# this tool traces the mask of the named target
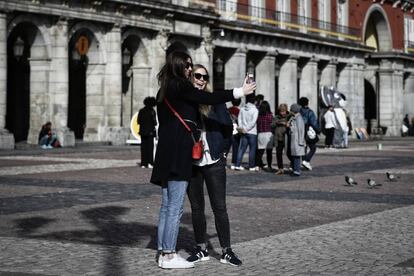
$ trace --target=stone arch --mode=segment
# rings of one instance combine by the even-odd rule
[[[8,23],[7,56],[8,67],[7,82],[7,98],[6,127],[14,134],[16,142],[27,140],[28,143],[37,144],[38,140],[38,133],[41,126],[47,121],[51,120],[52,116],[50,113],[50,97],[48,89],[51,49],[51,42],[48,26],[50,21],[29,15],[22,15],[15,18]],[[19,40],[23,41],[24,49],[21,57],[15,57],[14,52],[14,43]]]
[[[388,51],[392,50],[392,35],[390,25],[386,13],[382,7],[377,4],[373,4],[368,10],[366,14],[363,27],[363,40],[366,46],[370,46],[374,48],[378,51]]]
[[[123,89],[122,98],[121,126],[129,126],[130,121],[134,114],[143,107],[143,101],[145,97],[150,95],[151,87],[151,72],[152,68],[149,64],[150,56],[149,58],[147,42],[151,39],[144,33],[135,29],[127,29],[122,35],[122,52],[127,51],[130,53],[131,57],[130,61],[127,65],[124,60],[122,68]]]
[[[364,80],[364,117],[367,123],[367,129],[370,134],[371,130],[372,126],[373,128],[373,120],[377,120],[378,108],[377,104],[378,100],[377,99],[377,95],[375,90],[375,86],[369,80],[365,79]]]
[[[190,55],[191,56],[187,46],[183,43],[177,40],[172,40],[171,39],[170,44],[166,51],[166,56],[168,56],[171,52],[176,51],[181,51],[186,53]]]
[[[94,141],[99,139],[97,130],[101,126],[105,125],[105,105],[104,84],[105,66],[107,58],[104,35],[105,31],[104,27],[101,27],[89,22],[78,22],[68,32],[69,50],[69,82],[68,127],[73,130],[77,139],[82,139],[88,141]],[[76,44],[80,36],[85,36],[89,44],[89,48],[84,58],[80,57],[75,49]],[[74,69],[73,65],[79,67]],[[78,87],[73,87],[76,83]]]

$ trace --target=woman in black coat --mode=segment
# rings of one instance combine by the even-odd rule
[[[180,220],[183,210],[183,205],[187,187],[192,175],[192,148],[194,143],[191,135],[169,107],[166,105],[167,100],[191,129],[193,133],[197,133],[198,110],[199,104],[206,104],[211,105],[226,102],[252,93],[256,87],[255,83],[247,84],[245,79],[243,87],[216,93],[206,93],[195,88],[189,79],[192,71],[192,60],[190,56],[181,52],[172,52],[167,58],[166,63],[158,74],[160,89],[157,95],[157,111],[159,123],[158,136],[159,137],[153,170],[150,182],[162,186],[162,199],[158,229],[158,250],[163,251],[157,264],[163,268],[187,268],[194,267],[193,263],[188,262],[175,253]]]

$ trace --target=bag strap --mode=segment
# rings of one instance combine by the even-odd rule
[[[193,141],[196,142],[192,131],[190,127],[187,124],[182,118],[176,110],[174,109],[166,98],[164,98],[164,101],[169,108],[172,112],[180,121],[184,126],[190,133]]]
[[[164,98],[164,100],[166,104],[173,113],[180,121],[189,132],[192,132],[190,128],[187,124],[181,117],[178,112],[174,109],[166,98]]]

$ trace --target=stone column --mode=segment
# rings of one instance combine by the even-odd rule
[[[332,87],[330,86],[336,87],[336,69],[337,61],[333,59],[327,65],[322,71],[321,74],[320,86],[325,86]]]
[[[364,65],[360,64],[347,64],[340,74],[338,82],[338,90],[344,94],[347,98],[345,109],[348,111],[351,122],[352,122],[353,128],[358,127],[365,127],[366,123],[364,117],[364,75],[363,73]]]
[[[0,149],[14,149],[15,144],[14,137],[6,128],[5,130],[6,122],[7,100],[7,17],[5,13],[0,13]]]
[[[119,26],[114,26],[110,32],[106,34],[107,63],[106,65],[104,85],[106,101],[105,106],[106,106],[105,133],[105,140],[110,142],[114,145],[121,145],[125,144],[129,134],[128,128],[121,127],[122,87],[122,60],[121,37],[121,30]]]
[[[69,79],[68,44],[68,22],[65,20],[60,20],[53,26],[51,31],[52,35],[53,58],[52,58],[49,87],[49,91],[51,92],[51,100],[53,108],[53,112],[52,113],[53,117],[52,121],[60,142],[63,147],[75,146],[75,139],[74,132],[67,127],[68,119]]]
[[[52,116],[52,111],[50,107],[50,94],[48,88],[49,88],[50,74],[50,60],[39,58],[34,59],[29,59],[30,63],[30,127],[28,136],[27,141],[28,144],[37,144],[39,131],[44,123],[51,120]]]
[[[246,58],[247,48],[240,48],[236,50],[236,51],[225,64],[225,89],[231,89],[237,87],[241,87],[243,83],[246,73]]]
[[[411,72],[411,73],[407,79],[406,78],[405,88],[403,96],[403,115],[408,114],[409,114],[409,118],[412,118],[414,115],[414,72]]]
[[[273,112],[275,112],[274,108],[275,106],[275,71],[276,53],[267,53],[265,57],[260,61],[256,67],[256,75],[257,89],[256,94],[263,94],[266,101],[268,101]]]
[[[317,115],[318,105],[318,95],[317,80],[318,66],[316,58],[311,58],[305,65],[302,70],[300,84],[300,97],[307,97],[309,100],[309,108],[313,110]]]
[[[132,72],[131,86],[132,94],[132,115],[140,109],[144,107],[143,102],[144,99],[149,96],[153,96],[150,93],[150,80],[151,68],[147,66],[141,66],[134,66],[131,68]]]
[[[403,74],[402,67],[395,63],[388,61],[382,61],[380,66],[379,75],[379,125],[388,127],[386,135],[389,136],[399,135],[403,115],[402,114],[402,99],[403,91],[402,87],[403,81]]]
[[[157,77],[157,75],[165,63],[166,59],[166,51],[168,48],[168,36],[166,31],[162,30],[156,36],[152,41],[152,54],[150,60],[150,65],[152,65],[152,73],[150,79],[151,82],[150,87],[153,89],[151,95],[155,96],[157,92],[159,87]]]
[[[106,100],[104,90],[104,78],[105,68],[104,64],[89,63],[87,67],[86,88],[86,126],[83,139],[85,141],[105,141],[105,132],[104,126],[107,125],[105,121],[106,116]]]
[[[286,103],[290,108],[290,105],[297,102],[297,74],[298,60],[298,56],[291,56],[280,66],[279,81],[279,104]]]

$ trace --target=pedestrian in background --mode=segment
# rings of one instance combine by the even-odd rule
[[[191,268],[195,265],[176,254],[176,246],[180,222],[183,211],[184,200],[188,184],[191,178],[193,165],[192,150],[194,144],[193,135],[195,140],[199,138],[197,127],[197,119],[199,115],[199,104],[220,104],[252,93],[256,87],[255,82],[247,84],[247,77],[242,87],[216,93],[207,93],[195,88],[190,79],[193,66],[191,57],[186,53],[175,51],[167,56],[166,63],[158,74],[158,81],[160,89],[157,95],[157,111],[159,122],[158,141],[154,165],[151,178],[151,182],[162,187],[162,199],[158,227],[158,250],[162,252],[158,259],[158,266],[162,268]]]
[[[233,125],[233,131],[231,139],[231,144],[227,151],[227,156],[231,146],[232,154],[232,156],[230,169],[234,170],[236,166],[237,160],[237,155],[240,142],[240,135],[237,129],[238,127],[238,117],[240,110],[239,106],[242,100],[238,99],[234,99],[236,100],[232,100],[232,105],[228,110],[231,116],[232,121]]]
[[[325,144],[326,148],[333,149],[333,141],[335,130],[337,126],[336,119],[333,107],[334,106],[330,105],[329,104],[328,109],[324,115],[325,125],[325,134],[326,132]]]
[[[258,147],[256,159],[256,165],[263,169],[264,168],[272,172],[272,153],[274,142],[274,136],[272,130],[273,113],[271,111],[269,102],[263,101],[259,106],[257,123],[258,141]],[[264,164],[262,158],[266,150],[266,157],[267,165]]]
[[[305,126],[305,137],[306,143],[305,154],[303,158],[302,164],[307,170],[312,170],[311,161],[316,151],[316,144],[319,140],[318,134],[320,133],[320,129],[316,114],[313,110],[309,108],[309,99],[306,97],[301,97],[299,100],[299,104],[301,107],[300,113],[301,113]],[[315,137],[310,137],[307,135],[309,128],[313,129]],[[307,148],[309,150],[306,154]]]
[[[230,227],[226,204],[226,158],[225,154],[232,135],[232,121],[224,103],[213,105],[200,105],[199,109],[201,116],[201,140],[203,141],[204,149],[202,159],[194,161],[193,174],[187,190],[192,212],[192,220],[196,244],[197,245],[194,251],[186,260],[193,263],[209,260],[209,256],[206,237],[206,224],[204,190],[204,182],[205,182],[214,216],[215,226],[222,251],[220,262],[238,266],[242,264],[239,258],[233,253],[230,242]],[[193,70],[193,83],[195,87],[207,93],[212,93],[208,84],[209,76],[207,69],[199,64],[195,64]]]
[[[156,113],[154,109],[156,105],[156,99],[153,97],[146,97],[143,102],[144,106],[139,112],[137,122],[139,125],[139,133],[141,140],[141,168],[153,168],[154,143],[154,139],[156,136],[156,128],[157,124]]]
[[[38,142],[42,149],[51,149],[55,146],[58,147],[60,146],[57,139],[57,135],[53,132],[52,131],[52,123],[49,121],[43,125],[39,133],[38,140]]]
[[[237,160],[235,170],[244,170],[244,167],[241,166],[243,155],[249,146],[249,171],[258,171],[255,165],[255,158],[257,146],[257,125],[258,111],[254,103],[255,101],[255,95],[250,95],[246,97],[246,103],[241,109],[238,118],[238,130],[241,136],[240,141],[240,145],[238,151]]]
[[[286,141],[286,136],[288,128],[288,121],[290,117],[290,113],[288,111],[288,105],[283,103],[278,106],[278,114],[276,115],[273,123],[275,131],[276,156],[277,160],[278,171],[275,174],[280,175],[284,173],[283,156],[283,152],[285,147]]]
[[[289,133],[288,138],[289,142],[289,146],[287,150],[287,154],[291,164],[293,170],[291,176],[301,176],[301,157],[305,155],[305,126],[302,117],[300,113],[301,107],[299,104],[292,104],[290,108],[290,112],[294,115],[289,119]]]

